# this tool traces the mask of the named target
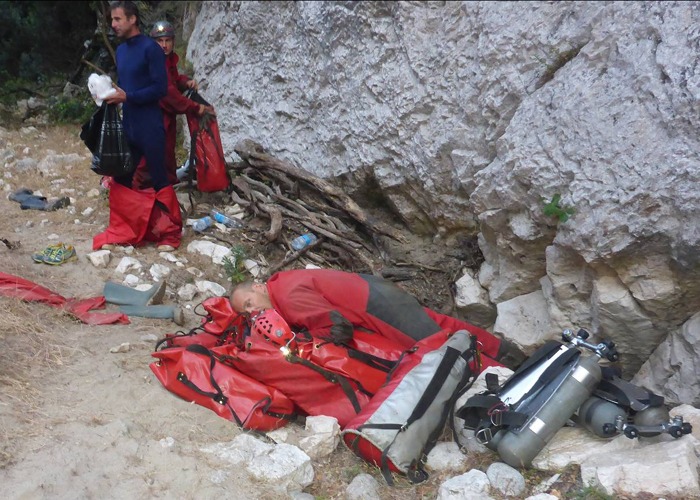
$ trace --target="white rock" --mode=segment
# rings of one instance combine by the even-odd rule
[[[700,350],[700,312],[692,316],[676,330],[672,331],[659,345],[631,381],[636,384],[640,385],[664,397],[668,403],[687,403],[700,407],[700,359],[697,354]]]
[[[325,416],[307,416],[305,424],[305,433],[308,435],[299,441],[299,446],[311,459],[316,459],[328,456],[336,449],[340,441],[340,427],[336,418]]]
[[[288,443],[289,438],[290,434],[287,428],[281,428],[280,429],[276,429],[272,431],[267,432],[266,435],[276,443]]]
[[[560,429],[538,455],[532,461],[532,467],[542,470],[557,470],[562,469],[571,464],[580,464],[592,456],[596,456],[602,453],[611,454],[619,454],[639,446],[639,440],[631,440],[622,435],[608,440],[599,438],[582,428],[574,427],[565,427]]]
[[[123,284],[130,287],[135,287],[139,284],[140,280],[140,278],[139,277],[132,274],[128,274],[124,277]]]
[[[195,296],[198,292],[198,290],[196,286],[192,284],[186,284],[180,288],[177,293],[178,297],[183,301],[189,302],[193,300]]]
[[[169,262],[177,263],[179,261],[177,257],[171,253],[167,252],[161,252],[160,251],[159,256]]]
[[[309,263],[305,265],[305,269],[321,269],[321,267],[317,265],[310,263]]]
[[[226,295],[226,289],[222,286],[217,283],[205,280],[196,280],[195,285],[198,291],[204,295],[208,297],[216,296],[219,297]]]
[[[539,290],[497,304],[497,318],[493,328],[495,333],[511,340],[526,354],[530,354],[545,341],[556,337],[560,333],[554,331],[551,327],[547,306],[543,293]]]
[[[86,195],[89,198],[95,198],[100,196],[100,192],[99,189],[95,188],[93,188],[88,191]]]
[[[175,444],[175,439],[170,436],[166,436],[168,437],[162,439],[159,441],[160,445],[164,448],[172,448]]]
[[[636,449],[614,453],[601,453],[592,456],[581,465],[581,476],[584,484],[600,485],[608,495],[634,496],[646,492],[656,496],[671,495],[682,498],[700,498],[700,488],[698,470],[699,462],[695,450],[694,438],[686,436],[677,440],[641,446]]]
[[[196,277],[200,277],[204,276],[204,272],[194,267],[189,267],[185,270],[189,273],[195,276]]]
[[[540,493],[538,494],[526,497],[525,500],[560,500],[560,498],[554,495],[549,494],[545,493]]]
[[[121,247],[121,249],[125,254],[129,255],[133,254],[134,250],[134,247],[130,245],[129,246],[125,246]]]
[[[470,270],[466,270],[465,274],[455,282],[455,305],[469,320],[472,323],[483,326],[491,326],[496,318],[496,307],[490,303],[487,291],[481,286],[476,277],[474,272]]]
[[[453,441],[449,442],[438,442],[428,454],[426,464],[426,468],[435,471],[456,470],[463,467],[467,460],[465,454],[461,452],[457,443]]]
[[[380,486],[376,479],[369,474],[360,474],[355,476],[344,492],[346,500],[381,500],[381,497],[379,493]]]
[[[246,470],[256,479],[267,484],[273,490],[278,493],[285,494],[295,491],[300,491],[313,482],[314,472],[310,457],[297,447],[282,443],[275,446],[273,450],[267,454],[254,457],[248,464]]]
[[[251,259],[245,259],[243,262],[244,266],[249,273],[255,278],[257,278],[261,271],[261,269],[259,263]]]
[[[198,253],[206,256],[211,257],[213,263],[220,265],[223,264],[223,258],[231,255],[231,250],[227,247],[203,240],[194,240],[187,245],[187,252],[194,253]]]
[[[213,454],[221,461],[233,466],[239,465],[243,463],[248,463],[255,457],[259,455],[265,455],[273,451],[275,446],[264,442],[248,434],[240,434],[230,442],[226,443],[217,443],[201,448],[200,451]]]
[[[123,257],[120,261],[115,270],[116,273],[121,274],[125,274],[131,271],[139,271],[142,269],[142,265],[137,259],[130,257]]]
[[[74,224],[78,225],[82,223],[81,222],[79,219],[74,219]]]
[[[60,239],[59,235],[52,233],[53,234],[49,234],[47,237],[48,240],[56,240]]]
[[[110,353],[125,353],[130,351],[131,349],[130,343],[126,342],[119,345],[120,346],[110,348]]]
[[[155,263],[150,267],[149,272],[153,279],[157,281],[161,281],[171,273],[171,269],[167,266],[160,264]]]
[[[110,261],[111,257],[111,252],[108,250],[98,250],[87,254],[87,257],[94,267],[101,268],[107,267]]]
[[[445,481],[441,484],[438,490],[437,500],[482,500],[493,499],[489,494],[490,484],[487,475],[481,471],[474,469],[466,473],[452,478]]]
[[[90,215],[94,212],[94,208],[90,207],[88,207],[82,211],[81,214],[86,217]]]
[[[518,497],[523,495],[526,490],[526,485],[524,477],[514,468],[502,462],[493,462],[488,468],[486,473],[492,487],[499,491],[502,494],[506,496],[514,496]]]

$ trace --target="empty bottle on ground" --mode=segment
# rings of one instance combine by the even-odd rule
[[[292,248],[297,251],[301,250],[317,241],[317,237],[312,233],[306,233],[295,238],[291,243]]]

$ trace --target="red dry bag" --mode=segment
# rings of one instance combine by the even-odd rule
[[[191,401],[212,410],[220,416],[236,423],[243,428],[265,432],[282,427],[295,416],[293,403],[283,393],[256,380],[242,373],[225,362],[215,349],[210,350],[200,345],[190,345],[186,347],[173,348],[151,353],[158,361],[151,363],[150,368],[166,389],[187,401]]]
[[[229,186],[230,182],[226,169],[226,164],[220,137],[217,119],[214,115],[206,113],[200,117],[188,113],[187,118],[191,138],[190,159],[190,169],[193,165],[197,181],[197,189],[202,192],[213,192],[226,190]],[[196,91],[192,90],[185,93],[185,96],[199,104],[210,106]]]

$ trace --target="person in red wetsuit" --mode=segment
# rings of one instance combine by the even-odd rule
[[[485,366],[506,364],[513,367],[521,362],[523,357],[514,345],[480,328],[421,306],[417,300],[392,282],[376,276],[323,269],[281,271],[271,276],[267,283],[244,282],[234,287],[230,296],[231,305],[236,312],[250,314],[273,307],[293,328],[307,330],[316,338],[327,336],[336,340],[350,340],[356,331],[368,331],[378,333],[404,349],[412,347],[416,342],[444,329],[452,331],[466,330],[477,337]]]
[[[177,114],[203,116],[206,112],[215,115],[213,107],[199,104],[184,96],[182,92],[188,89],[198,90],[197,82],[189,77],[178,72],[179,57],[174,51],[175,29],[169,21],[157,21],[150,32],[150,37],[160,45],[166,57],[166,66],[168,81],[167,95],[160,100],[160,106],[162,110],[165,133],[165,164],[168,180],[172,184],[176,184],[178,180],[176,172],[177,168],[177,162],[175,153],[177,130]],[[150,177],[147,169],[140,166],[135,175],[135,184],[140,188],[150,187]]]

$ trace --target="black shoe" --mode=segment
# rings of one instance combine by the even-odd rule
[[[515,371],[528,357],[518,348],[516,344],[505,339],[503,339],[500,344],[498,353],[496,357],[496,360],[508,368]]]

